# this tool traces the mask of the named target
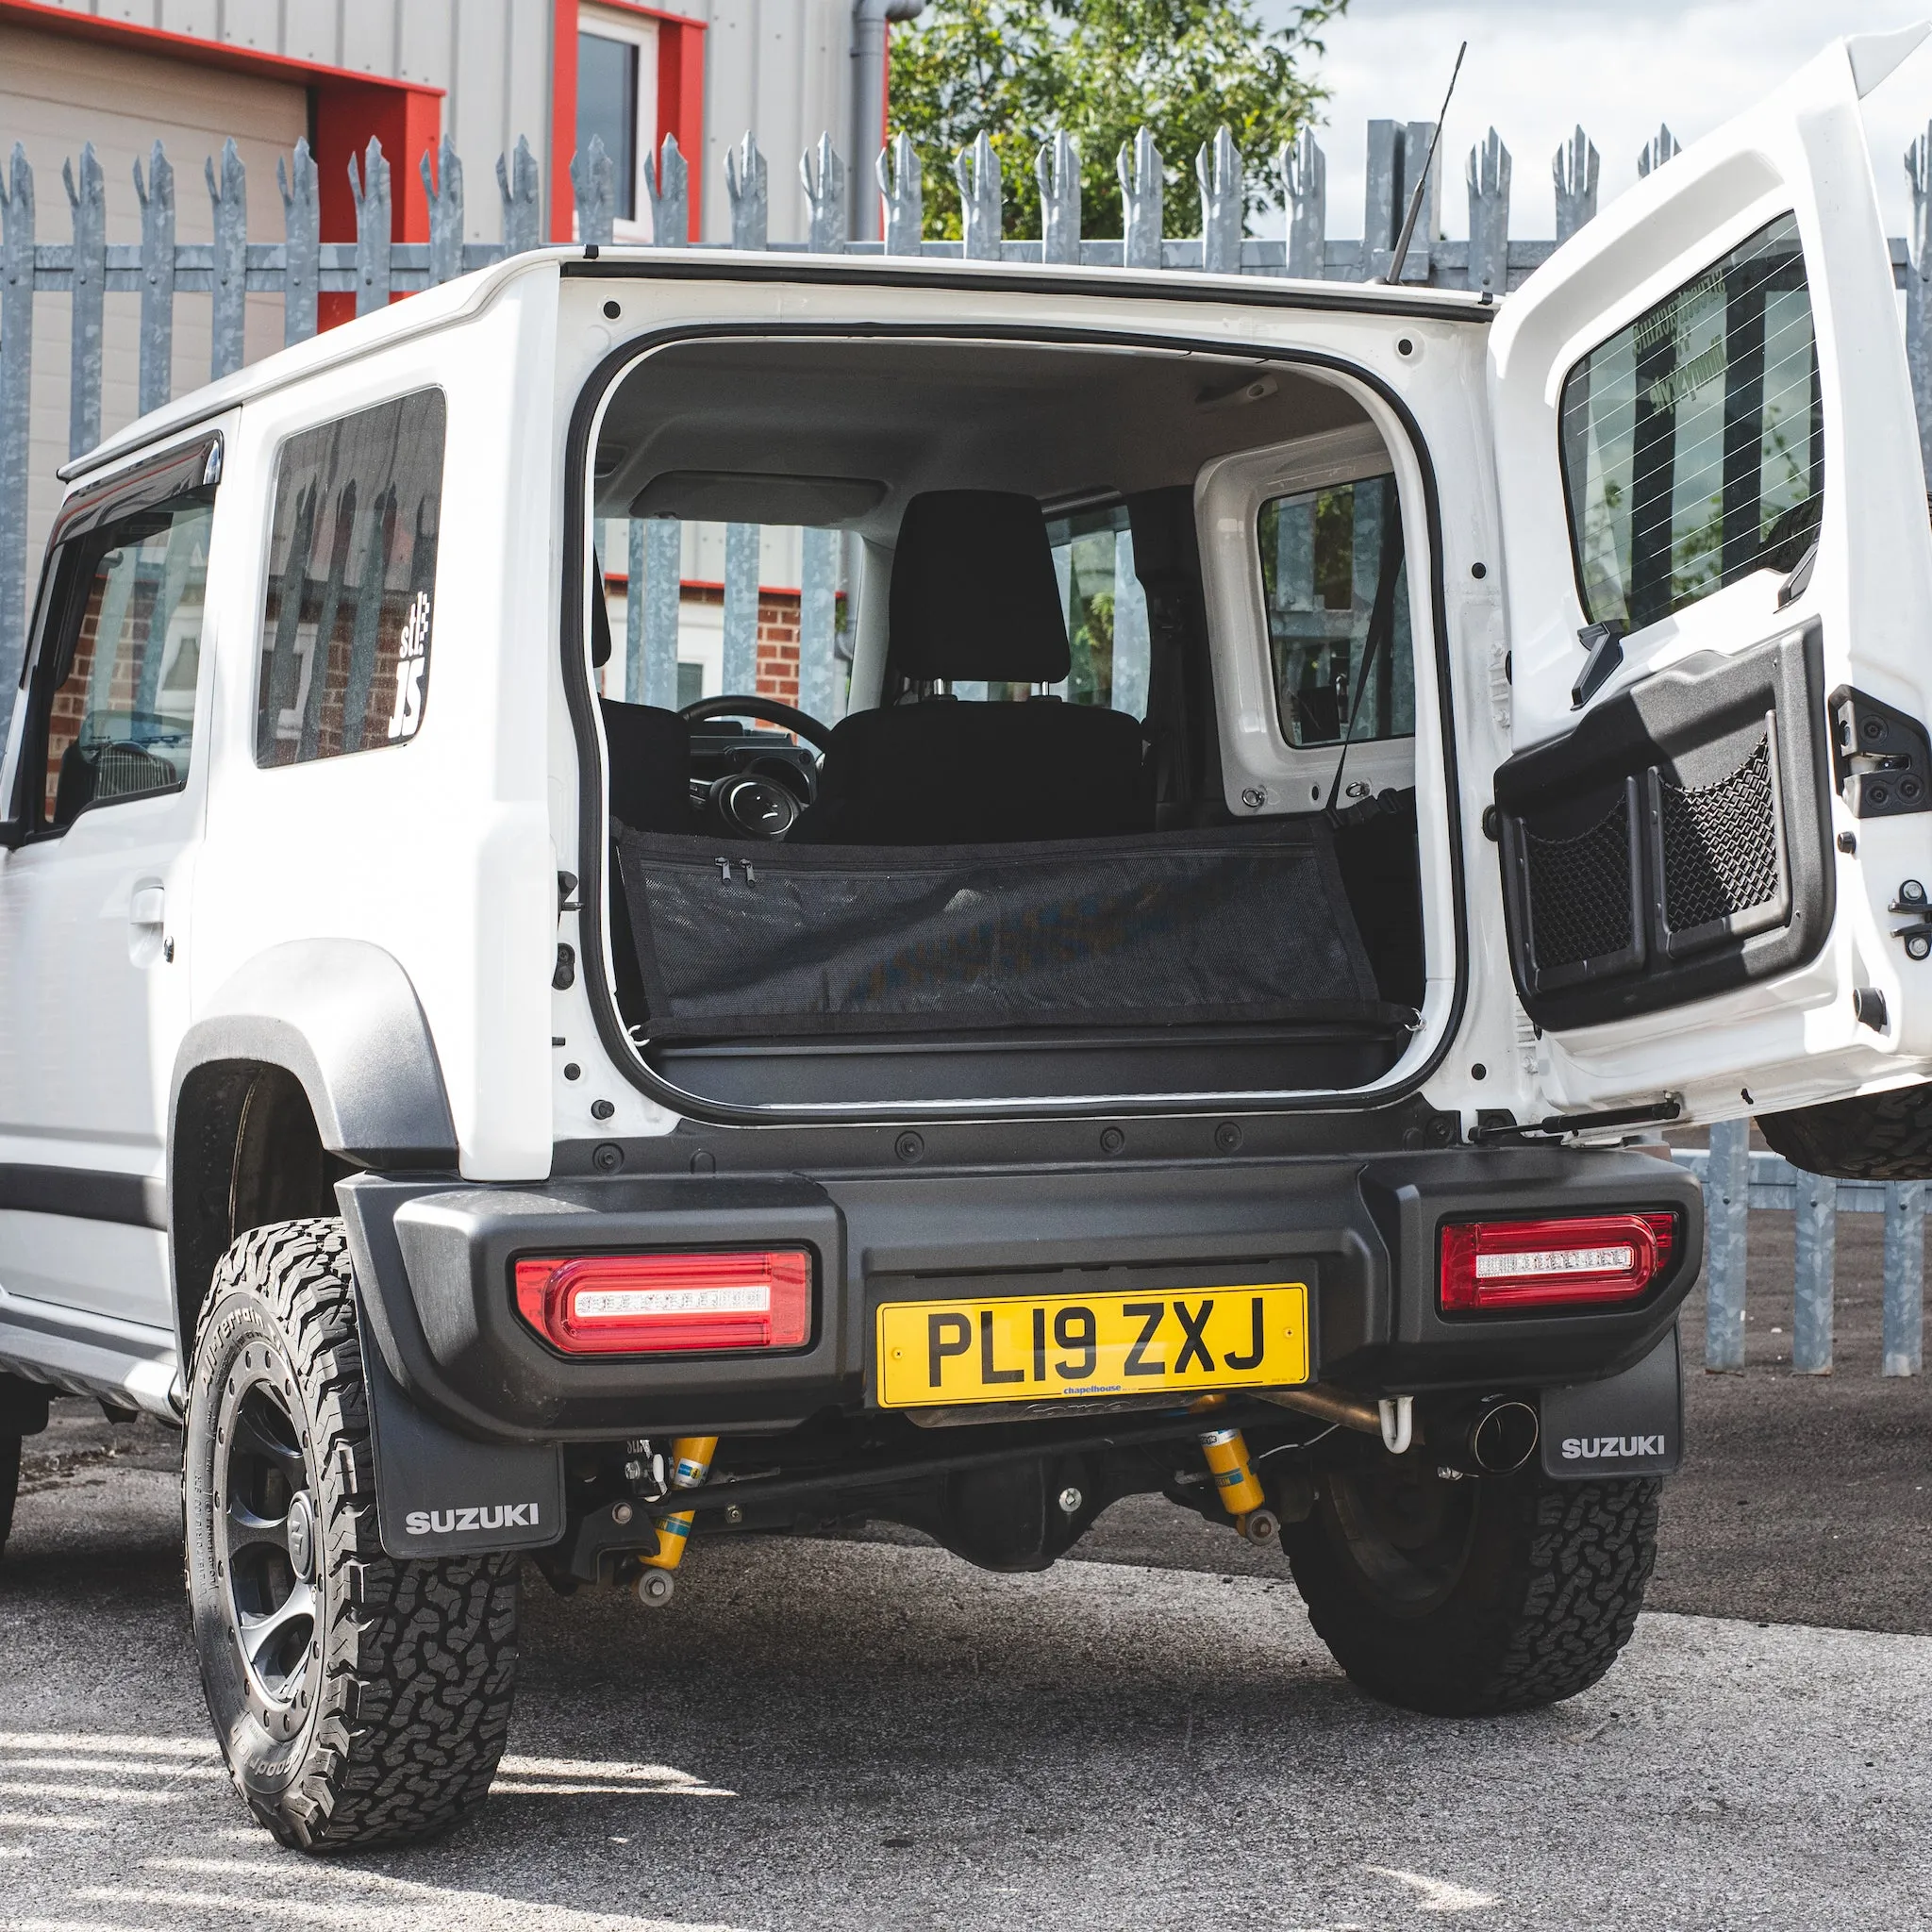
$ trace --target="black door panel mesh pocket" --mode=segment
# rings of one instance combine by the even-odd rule
[[[1527,913],[1528,948],[1538,989],[1561,987],[1633,970],[1645,959],[1638,787],[1628,778],[1581,803],[1565,801],[1562,808],[1506,822],[1507,841]]]
[[[1653,869],[1660,883],[1656,898],[1660,949],[1673,958],[1784,924],[1790,912],[1790,888],[1780,809],[1774,718],[1769,717],[1740,763],[1725,774],[1702,785],[1684,785],[1656,768],[1647,774]]]
[[[1512,977],[1527,1017],[1544,1030],[1566,1031],[1663,1011],[1788,973],[1815,959],[1833,928],[1835,884],[1822,627],[1814,622],[1730,656],[1707,649],[1673,660],[1589,708],[1561,735],[1515,755],[1496,771],[1494,795]]]

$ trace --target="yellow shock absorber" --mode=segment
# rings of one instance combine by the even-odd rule
[[[669,1483],[673,1490],[692,1490],[705,1482],[719,1441],[716,1437],[676,1438],[674,1443],[674,1468]],[[659,1543],[657,1552],[640,1558],[646,1567],[668,1571],[676,1569],[681,1562],[695,1512],[687,1510],[659,1517],[654,1521]]]
[[[1251,1541],[1263,1542],[1273,1539],[1278,1526],[1274,1513],[1264,1508],[1265,1491],[1254,1473],[1242,1432],[1236,1427],[1204,1431],[1198,1439],[1220,1497],[1238,1532]]]

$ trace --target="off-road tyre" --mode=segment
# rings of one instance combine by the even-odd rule
[[[1313,1515],[1284,1534],[1294,1579],[1318,1634],[1355,1684],[1384,1702],[1440,1716],[1488,1715],[1555,1703],[1588,1689],[1608,1670],[1632,1633],[1656,1557],[1658,1480],[1552,1483],[1534,1463],[1511,1475],[1446,1480],[1419,1454],[1397,1458],[1377,1455],[1321,1476]]]
[[[1904,1181],[1932,1178],[1932,1084],[1916,1084],[1889,1091],[1757,1117],[1757,1124],[1770,1147],[1804,1171],[1839,1178]]]
[[[19,1485],[23,1442],[21,1437],[0,1435],[0,1556],[4,1556],[5,1547],[9,1536]]]
[[[401,1562],[379,1544],[369,1429],[347,1247],[340,1220],[283,1221],[244,1234],[220,1262],[197,1324],[188,1401],[183,1488],[190,1608],[208,1705],[237,1790],[281,1843],[317,1853],[416,1840],[449,1826],[487,1793],[508,1734],[516,1660],[517,1557],[505,1554]]]

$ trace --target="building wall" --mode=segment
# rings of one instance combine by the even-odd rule
[[[524,135],[550,176],[554,46],[553,0],[46,0],[66,11],[156,28],[277,56],[444,89],[443,124],[465,165],[469,238],[492,241],[501,233],[493,163]],[[847,166],[872,167],[874,156],[850,154],[850,0],[662,0],[661,11],[705,22],[705,152],[689,158],[701,175],[703,240],[728,240],[731,217],[724,189],[724,157],[747,129],[755,130],[768,161],[772,238],[803,239],[809,220],[798,167],[800,155],[827,130]]]
[[[552,54],[551,0],[49,0],[68,12],[170,31],[261,53],[444,89],[442,128],[453,139],[465,169],[467,231],[472,240],[492,241],[502,234],[494,163],[524,134],[548,174]],[[251,181],[251,231],[280,237],[280,208],[275,203],[274,225],[254,230],[255,184]],[[200,85],[228,77],[183,63]],[[414,170],[420,158],[391,156],[391,164]]]
[[[801,155],[826,131],[849,169],[854,163],[849,131],[851,8],[848,0],[702,0],[677,9],[707,21],[705,241],[728,241],[731,212],[725,192],[724,157],[748,128],[755,132],[769,167],[770,234],[773,240],[803,240],[808,230],[808,209],[798,169]]]
[[[0,23],[0,161],[19,141],[35,173],[37,240],[43,245],[71,240],[71,216],[60,175],[63,160],[79,167],[83,141],[92,141],[104,175],[108,243],[139,243],[142,222],[131,172],[137,158],[147,173],[153,141],[161,140],[175,175],[177,241],[186,243],[213,240],[212,209],[202,174],[205,158],[219,158],[225,138],[234,137],[246,171],[250,235],[279,240],[284,227],[275,163],[307,129],[308,107],[304,89]],[[62,490],[55,472],[69,458],[70,300],[43,292],[35,298],[30,430],[29,554],[32,571]],[[102,433],[111,434],[137,415],[140,294],[111,291],[104,298]],[[180,295],[175,305],[173,383],[178,394],[210,379],[211,308],[206,295]],[[282,346],[284,305],[277,294],[248,297],[244,352],[252,360]]]

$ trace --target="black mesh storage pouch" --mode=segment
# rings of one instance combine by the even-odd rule
[[[1792,898],[1783,834],[1774,719],[1768,715],[1755,740],[1733,768],[1701,785],[1681,784],[1657,769],[1649,774],[1654,872],[1660,882],[1659,941],[1668,957],[1675,957],[1785,924]],[[1743,747],[1733,744],[1726,763]]]
[[[1562,809],[1523,819],[1518,828],[1524,892],[1539,987],[1562,986],[1640,966],[1644,959],[1638,787],[1627,778],[1597,793],[1565,803]]]
[[[1153,1024],[1184,1022],[1388,1022],[1400,1016],[1382,1003],[1347,903],[1325,820],[1298,818],[1213,830],[1041,843],[903,848],[725,844],[713,840],[619,830],[616,846],[653,1039]]]

